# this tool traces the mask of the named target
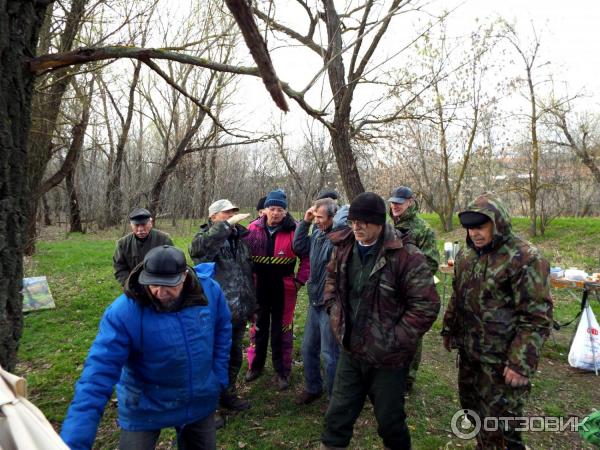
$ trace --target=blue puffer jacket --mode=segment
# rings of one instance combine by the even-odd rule
[[[220,392],[228,386],[228,363],[231,344],[231,320],[226,301],[218,284],[212,278],[215,263],[203,263],[188,274],[179,308],[171,312],[163,311],[136,281],[142,266],[135,269],[126,286],[126,293],[118,297],[106,310],[100,324],[100,330],[91,348],[62,428],[61,437],[71,449],[88,449],[92,447],[100,418],[116,383],[117,387],[119,422],[121,428],[131,431],[155,430],[190,423],[206,417],[215,411]]]

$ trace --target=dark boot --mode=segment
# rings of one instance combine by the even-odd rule
[[[247,401],[242,399],[234,392],[232,393],[225,393],[221,395],[220,402],[220,406],[225,409],[232,411],[242,411],[251,408],[251,404]]]
[[[322,396],[322,392],[316,393],[310,393],[306,391],[304,391],[294,400],[295,404],[300,405],[307,405],[317,400]]]
[[[215,428],[217,430],[223,428],[225,425],[225,421],[224,417],[219,414],[215,414],[214,416]]]
[[[281,391],[285,390],[289,388],[289,376],[285,376],[279,375],[277,377],[277,389]]]
[[[262,374],[262,372],[257,370],[248,370],[244,378],[246,382],[251,382],[255,380],[261,376]]]

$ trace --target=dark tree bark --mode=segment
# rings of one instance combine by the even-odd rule
[[[38,34],[48,2],[29,0],[0,0],[0,208],[0,365],[8,370],[14,370],[18,345],[23,325],[21,288],[23,275],[24,234],[26,221],[26,208],[29,201],[27,179],[32,175],[26,170],[27,150],[27,139],[31,124],[31,101],[33,89],[34,75],[29,70],[25,62],[35,53]]]
[[[42,196],[43,213],[44,219],[44,226],[50,226],[53,224],[52,223],[50,215],[50,208],[47,199],[46,195]]]
[[[69,232],[77,232],[82,233],[83,231],[80,211],[78,198],[76,189],[75,184],[75,176],[76,166],[74,166],[71,171],[70,170],[65,179],[67,191],[69,198],[69,223],[70,225]]]
[[[350,122],[351,102],[356,80],[348,80],[353,84],[349,87],[346,83],[345,72],[342,56],[342,42],[340,20],[332,0],[324,0],[323,4],[325,9],[327,30],[329,43],[324,59],[329,63],[328,70],[329,81],[333,95],[335,108],[334,113],[333,126],[329,129],[334,153],[340,174],[344,174],[342,180],[346,194],[350,200],[365,190],[361,180],[355,156],[352,150],[350,142]]]

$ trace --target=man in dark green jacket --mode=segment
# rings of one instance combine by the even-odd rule
[[[134,268],[143,261],[146,254],[152,249],[159,246],[165,245],[174,246],[169,234],[153,229],[153,220],[149,211],[143,208],[136,208],[129,214],[130,225],[132,232],[118,240],[113,257],[114,276],[123,288],[127,279]]]
[[[427,260],[427,263],[433,276],[438,271],[439,261],[439,254],[434,231],[428,225],[423,219],[418,216],[418,204],[412,190],[408,187],[404,186],[400,186],[392,191],[391,197],[388,200],[390,207],[389,211],[395,227],[403,233],[407,235],[409,240],[421,250]],[[422,355],[422,339],[420,339],[417,345],[417,349],[407,377],[407,392],[411,392],[415,381]]]
[[[256,308],[256,298],[253,279],[251,255],[248,245],[242,238],[248,233],[247,229],[238,223],[250,214],[238,214],[239,209],[227,199],[220,199],[209,206],[209,222],[201,226],[199,231],[194,238],[190,247],[189,252],[195,264],[206,262],[215,262],[215,278],[219,283],[226,297],[231,314],[232,322],[232,341],[229,364],[229,385],[227,390],[222,393],[220,401],[221,407],[231,410],[239,411],[250,408],[250,403],[242,399],[237,395],[236,382],[243,360],[243,339],[246,329],[247,322],[251,320]]]
[[[378,424],[378,434],[382,437],[385,447],[391,449],[410,449],[411,445],[404,407],[405,379],[419,339],[432,325],[438,314],[440,303],[426,259],[417,247],[403,239],[403,235],[386,222],[386,205],[381,197],[370,191],[357,196],[351,203],[348,216],[352,228],[330,233],[334,247],[326,280],[324,297],[334,334],[342,348],[336,372],[332,396],[325,418],[325,428],[321,437],[321,449],[342,449],[348,447],[352,434],[353,426],[363,407],[366,396],[370,397]]]
[[[466,246],[456,256],[454,268],[453,293],[444,318],[442,334],[445,348],[449,351],[453,348],[459,349],[459,395],[462,408],[478,415],[482,422],[487,417],[505,418],[522,417],[524,402],[530,389],[530,379],[535,373],[544,342],[550,333],[553,309],[549,283],[549,264],[532,245],[513,234],[509,215],[503,203],[493,194],[487,193],[476,198],[459,216],[462,225],[467,229]],[[504,431],[500,428],[495,431],[482,429],[477,436],[478,449],[526,449],[518,430],[521,425],[518,420],[503,419],[500,423],[508,427]]]

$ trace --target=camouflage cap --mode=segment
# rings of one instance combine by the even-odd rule
[[[232,211],[236,212],[239,211],[239,208],[231,203],[228,199],[221,199],[216,201],[209,206],[209,216],[216,214],[223,211]]]

